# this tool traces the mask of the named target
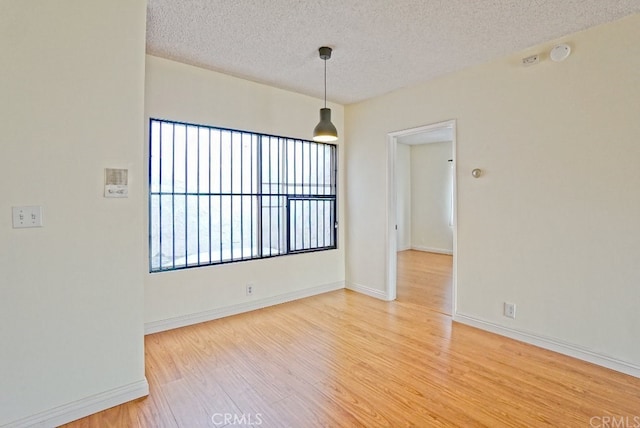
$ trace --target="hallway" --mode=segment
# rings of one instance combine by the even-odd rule
[[[452,315],[452,256],[448,255],[412,250],[406,250],[397,253],[397,301],[404,303],[411,303],[427,308],[428,310],[448,315]]]

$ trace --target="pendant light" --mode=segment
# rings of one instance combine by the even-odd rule
[[[314,130],[313,140],[317,142],[329,142],[337,140],[338,137],[337,130],[331,121],[331,109],[326,107],[326,61],[331,58],[332,49],[329,47],[319,47],[319,56],[324,62],[324,108],[320,108],[320,121]]]

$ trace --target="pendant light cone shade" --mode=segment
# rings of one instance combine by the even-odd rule
[[[326,107],[326,62],[331,56],[332,49],[328,47],[320,47],[319,52],[320,57],[324,62],[324,108],[320,108],[320,121],[314,130],[313,140],[319,142],[329,142],[337,140],[338,136],[337,130],[331,121],[331,110]]]
[[[331,109],[327,108],[320,108],[320,121],[314,130],[313,140],[319,142],[329,142],[337,140],[338,136],[336,127],[332,124],[331,119]]]

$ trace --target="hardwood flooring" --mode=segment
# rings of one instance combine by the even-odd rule
[[[397,252],[397,302],[412,303],[423,307],[428,310],[450,315],[452,311],[452,256],[413,250]]]
[[[252,312],[145,337],[146,373],[151,392],[147,398],[118,406],[66,425],[67,428],[108,427],[307,427],[605,427],[613,420],[629,422],[624,428],[640,426],[640,380],[597,366],[456,323],[446,314],[450,309],[450,298],[443,289],[428,290],[432,282],[450,286],[450,267],[446,267],[447,255],[428,262],[418,254],[401,254],[399,265],[407,265],[406,278],[398,281],[398,301],[384,302],[345,289]],[[427,278],[426,289],[416,284]]]

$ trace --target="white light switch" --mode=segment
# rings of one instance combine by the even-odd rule
[[[41,206],[24,206],[20,207],[12,207],[13,221],[13,228],[25,228],[42,227],[42,211]]]

